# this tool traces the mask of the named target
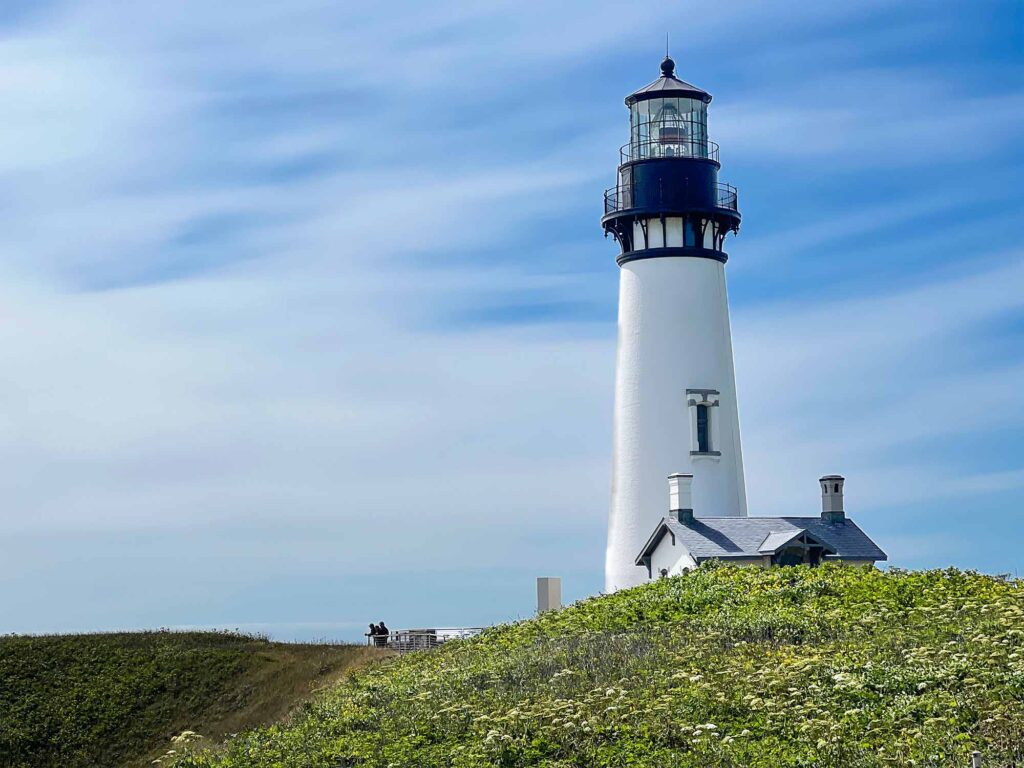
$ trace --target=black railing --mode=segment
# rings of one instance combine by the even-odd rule
[[[716,206],[720,208],[724,208],[738,212],[738,192],[737,188],[729,184],[723,183],[716,183]]]
[[[605,210],[606,215],[617,211],[626,210],[633,207],[633,188],[627,185],[610,188],[604,192]],[[715,183],[715,207],[738,211],[738,189],[730,184],[721,183]]]
[[[719,158],[719,146],[714,142],[707,139],[698,139],[683,137],[667,137],[663,136],[659,139],[649,138],[630,142],[620,147],[620,165],[635,160],[670,158],[696,158],[709,159],[717,162]]]
[[[614,187],[604,191],[605,215],[613,212],[627,209],[632,207],[632,189],[629,187]]]

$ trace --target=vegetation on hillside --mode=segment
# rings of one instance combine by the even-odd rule
[[[407,655],[357,673],[306,706],[290,723],[255,730],[230,741],[223,749],[178,755],[176,768],[287,768],[544,766],[548,768],[762,766],[967,766],[972,749],[984,752],[986,767],[1017,765],[1024,759],[1024,593],[1021,582],[959,571],[901,572],[835,566],[764,569],[714,566],[624,592],[588,600],[566,610],[490,631],[477,639],[451,643],[435,651]]]
[[[164,632],[47,636],[0,636],[0,768],[87,768],[145,765],[171,747],[170,739],[188,728],[212,739],[283,718],[296,703],[309,696],[313,687],[335,679],[343,670],[365,658],[367,649],[345,646],[273,644],[262,639],[226,633]]]

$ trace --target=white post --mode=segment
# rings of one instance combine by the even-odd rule
[[[971,768],[981,768],[982,764],[982,757],[980,751],[975,751],[972,753],[971,764]]]
[[[556,577],[537,577],[537,610],[538,614],[553,610],[557,610],[561,608],[561,585],[560,578]]]

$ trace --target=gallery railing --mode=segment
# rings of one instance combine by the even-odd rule
[[[633,190],[631,186],[618,186],[606,190],[604,194],[605,210],[606,215],[617,211],[626,210],[633,207]],[[738,211],[738,191],[736,187],[725,183],[715,183],[715,207]]]
[[[631,141],[620,148],[620,165],[638,160],[669,158],[696,158],[709,159],[717,162],[719,158],[719,145],[711,140],[698,138],[667,136],[663,136],[659,138],[645,138]]]

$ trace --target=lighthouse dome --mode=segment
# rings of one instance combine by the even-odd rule
[[[675,61],[666,55],[661,64],[661,77],[626,97],[625,102],[626,106],[632,106],[637,102],[655,98],[663,98],[667,97],[695,99],[707,103],[711,102],[712,97],[709,93],[696,86],[681,80],[675,76]]]

